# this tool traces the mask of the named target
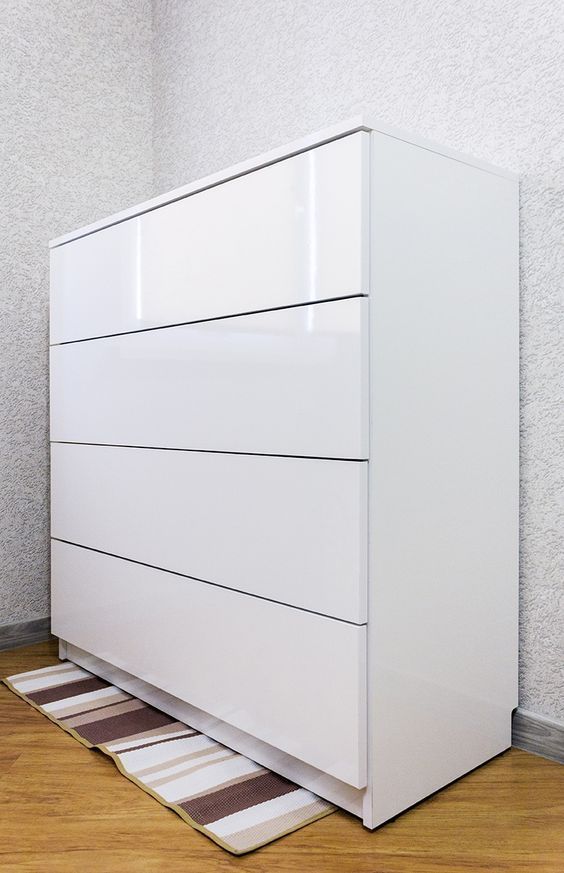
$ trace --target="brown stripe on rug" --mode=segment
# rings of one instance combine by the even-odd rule
[[[170,738],[147,742],[127,748],[127,751],[136,751],[147,748],[170,742]],[[191,728],[187,728],[186,732],[178,735],[178,736],[174,738],[181,739],[187,738],[200,733]],[[123,754],[116,750],[109,749],[109,751],[115,754]]]
[[[93,745],[97,745],[126,738],[132,734],[145,730],[170,724],[174,720],[164,713],[149,706],[145,705],[132,712],[128,711],[114,716],[109,715],[105,718],[97,720],[93,716],[92,721],[80,724],[80,734]]]
[[[28,692],[26,696],[35,703],[42,705],[57,701],[61,701],[67,698],[90,692],[107,688],[109,684],[103,680],[95,676],[87,679],[79,679],[62,685],[40,690]]]
[[[163,738],[169,739],[172,733],[178,734],[187,730],[192,731],[193,729],[178,721],[174,721],[169,725],[163,727],[137,733],[129,737],[124,741],[119,741],[108,743],[109,751],[114,752],[120,752],[131,751],[135,748],[141,748],[150,743]]]
[[[81,728],[80,733],[83,734],[82,725],[93,725],[95,722],[104,720],[140,709],[147,705],[135,698],[130,698],[119,702],[110,703],[107,707],[101,707],[63,718],[58,717],[55,713],[50,713],[67,728]]]
[[[198,792],[190,794],[182,798],[176,800],[177,805],[184,808],[184,804],[197,799],[227,788],[254,778],[258,775],[269,771],[265,768],[261,768],[257,766],[252,772],[248,772],[240,776],[225,780],[212,789],[208,789]]]
[[[76,738],[110,756],[124,775],[199,831],[233,854],[243,854],[334,812],[335,807],[287,779],[272,772],[177,720],[71,663],[67,663],[9,677],[3,681],[9,688]],[[69,681],[65,681],[65,673],[69,673]]]
[[[179,805],[198,823],[204,825],[245,809],[249,807],[288,793],[296,789],[296,785],[283,777],[270,771],[252,774],[250,778],[185,802]]]

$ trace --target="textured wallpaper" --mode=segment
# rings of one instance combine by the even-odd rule
[[[0,212],[0,625],[48,615],[48,532],[47,371],[48,239],[113,211],[362,111],[519,172],[522,176],[521,212],[522,330],[521,706],[564,721],[564,700],[561,693],[564,652],[564,366],[562,351],[564,312],[564,6],[555,1],[409,0],[158,0],[43,0],[4,0],[0,4],[0,164],[2,208]]]
[[[148,196],[152,187],[151,146],[151,8],[149,0],[42,0],[2,0],[0,7],[0,525],[0,625],[44,617],[49,615],[48,405],[48,239]]]
[[[456,0],[307,0],[154,0],[154,166],[157,191],[166,190],[364,110],[375,117],[522,173],[522,397],[521,706],[564,721],[563,671],[564,659],[564,365],[562,354],[564,315],[564,4],[539,0]]]

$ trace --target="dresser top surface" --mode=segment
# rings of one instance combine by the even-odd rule
[[[140,203],[127,208],[114,214],[50,240],[50,248],[55,248],[95,232],[189,196],[324,144],[360,131],[377,132],[431,151],[505,178],[517,181],[518,175],[512,172],[409,133],[389,125],[369,119],[364,115],[358,115],[282,146],[236,164]]]

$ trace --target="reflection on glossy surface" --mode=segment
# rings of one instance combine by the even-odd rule
[[[52,294],[51,343],[55,343],[290,305],[368,292],[363,267],[363,244],[367,224],[362,195],[368,134],[356,133],[133,218],[52,250]]]
[[[308,244],[307,248],[309,256],[309,295],[308,299],[311,301],[315,300],[317,289],[317,257],[318,253],[317,222],[318,217],[316,213],[316,164],[314,152],[307,152],[308,164],[308,188],[309,192],[308,213]],[[314,312],[310,309],[308,312],[308,328],[312,331]]]
[[[367,457],[367,301],[364,297],[343,300],[58,346],[51,348],[51,425],[53,440],[307,456],[362,459]]]
[[[143,323],[143,300],[142,285],[143,281],[142,266],[142,227],[140,218],[133,219],[136,230],[136,268],[135,272],[136,282],[136,321],[139,326]]]

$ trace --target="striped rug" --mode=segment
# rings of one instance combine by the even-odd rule
[[[9,688],[86,746],[98,749],[113,759],[121,773],[179,816],[225,849],[237,855],[246,853],[331,813],[335,807],[308,791],[239,754],[68,661],[54,666],[11,676],[3,680]]]

